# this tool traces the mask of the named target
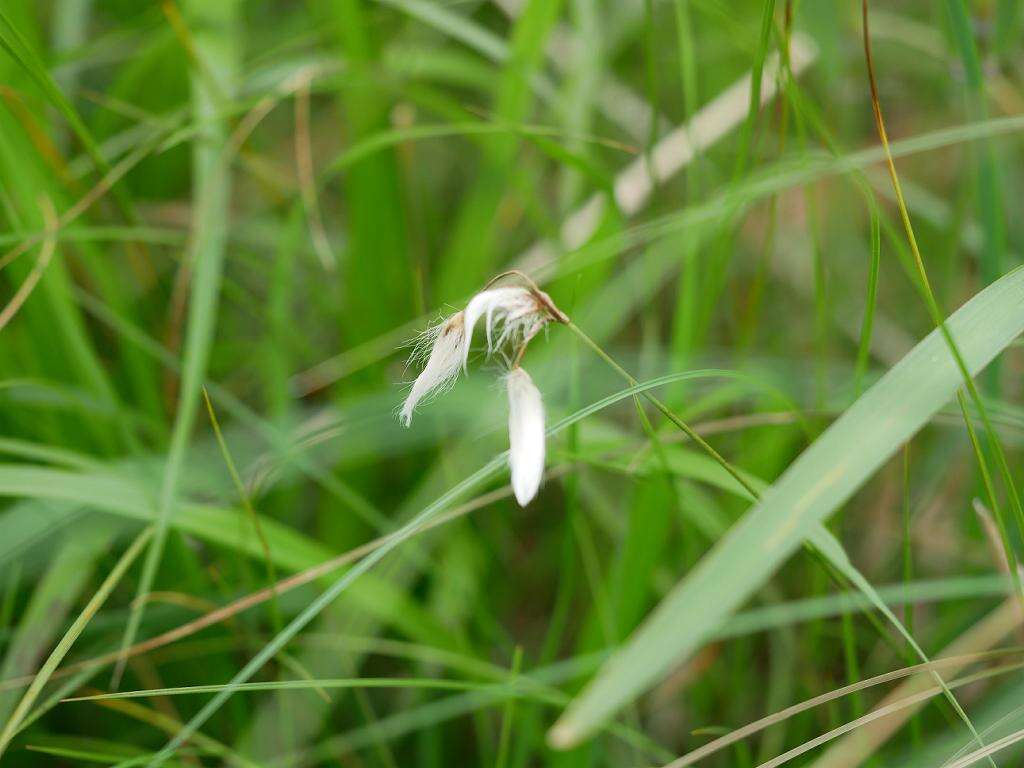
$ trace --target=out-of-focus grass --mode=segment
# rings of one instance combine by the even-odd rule
[[[972,373],[989,364],[977,402],[953,400],[960,378],[938,334],[905,357],[934,327],[877,141],[856,8],[825,2],[344,0],[310,4],[11,0],[0,11],[0,305],[18,310],[0,332],[0,497],[0,738],[3,766],[114,764],[586,766],[663,764],[763,716],[853,683],[852,693],[792,713],[702,759],[701,764],[750,766],[811,748],[816,737],[864,715],[851,733],[799,756],[829,765],[934,765],[1005,738],[996,760],[1010,760],[1022,722],[1012,583],[1002,565],[1024,542],[1012,512],[1023,441],[1021,326],[1020,133],[1024,125],[1019,1],[879,4],[872,14],[874,66],[903,194],[937,303],[947,315],[984,290],[950,325]],[[401,429],[393,415],[409,378],[399,344],[509,266],[526,267],[583,330],[642,382],[632,390],[568,331],[552,326],[525,357],[549,410],[548,479],[533,504],[520,510],[505,487],[505,402],[484,365]],[[759,503],[653,408],[649,433],[630,401],[655,386],[659,398],[714,446],[763,497]],[[971,655],[936,666],[949,695],[929,675],[855,685],[919,662],[892,623],[901,619],[923,656]],[[976,497],[1006,522],[1002,542],[972,510]],[[116,685],[138,699],[106,699],[121,648],[125,672]],[[45,257],[49,204],[59,221],[52,260]],[[561,740],[584,743],[559,752],[546,735],[563,714]],[[869,712],[908,695],[887,720]],[[205,385],[219,430],[200,402]]]

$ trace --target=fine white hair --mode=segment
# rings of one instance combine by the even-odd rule
[[[412,415],[418,403],[432,394],[445,391],[453,385],[462,367],[465,330],[464,313],[459,312],[446,320],[426,330],[417,340],[410,361],[426,357],[426,362],[423,369],[417,377],[400,411],[400,419],[407,428],[411,423]]]

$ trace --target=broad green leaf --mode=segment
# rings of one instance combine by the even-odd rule
[[[548,734],[552,743],[563,748],[579,743],[624,705],[633,700],[696,650],[731,613],[756,591],[830,513],[844,502],[906,441],[952,398],[962,379],[939,331],[933,331],[868,391],[810,447],[793,464],[752,509],[672,591],[575,700]],[[1024,330],[1024,269],[1016,269],[985,289],[951,316],[948,325],[972,374],[979,372]]]
[[[113,473],[83,473],[25,464],[0,464],[0,495],[57,502],[44,511],[37,505],[0,517],[1,560],[39,538],[40,534],[59,526],[85,508],[109,512],[121,517],[148,523],[156,518],[151,497],[138,485]],[[241,510],[177,501],[167,523],[175,529],[256,557],[261,557],[261,550],[255,537],[244,533],[252,528]],[[301,570],[331,557],[334,552],[273,519],[261,516],[260,523],[273,543],[272,550],[276,566],[289,570]]]

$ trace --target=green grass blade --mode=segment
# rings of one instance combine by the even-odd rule
[[[412,303],[414,280],[407,228],[406,201],[402,195],[398,162],[395,151],[382,151],[362,158],[346,170],[342,183],[347,216],[347,242],[340,275],[343,288],[343,299],[354,312],[346,326],[347,339],[354,343],[386,330],[396,318],[405,318]],[[379,43],[376,25],[372,23],[369,6],[359,0],[338,0],[330,4],[338,45],[352,79],[371,74]],[[376,89],[356,86],[340,89],[339,100],[344,112],[346,129],[352,143],[356,144],[387,127],[387,117],[390,106],[387,96]]]
[[[67,121],[100,171],[105,172],[109,170],[90,132],[77,112],[54,80],[36,52],[30,47],[23,36],[5,13],[0,10],[0,44],[7,52],[24,70]]]
[[[96,561],[108,547],[113,537],[110,527],[99,523],[84,529],[54,548],[53,557],[45,572],[35,585],[29,602],[20,613],[17,628],[6,647],[0,674],[5,679],[36,672],[46,650],[64,628],[65,618],[73,603],[89,584]],[[8,691],[0,691],[0,719],[6,721],[15,708],[17,699]]]
[[[855,392],[859,396],[862,390],[862,383],[867,370],[871,346],[874,317],[876,309],[881,255],[879,214],[874,197],[869,194],[868,199],[870,203],[870,256],[868,283],[860,337],[855,365],[854,381]]]
[[[419,0],[381,0],[382,4],[391,6],[428,25],[436,28],[496,61],[503,61],[509,56],[508,46],[502,39],[485,28],[450,10],[446,5]]]
[[[244,510],[251,521],[262,551],[267,578],[267,586],[274,585],[277,581],[276,570],[273,563],[271,548],[258,516],[253,506],[224,437],[212,403],[206,388],[202,387],[202,392],[205,406],[221,453]],[[275,628],[279,630],[281,625],[280,609],[276,595],[271,599],[270,614]]]
[[[761,25],[757,50],[751,70],[751,80],[749,96],[748,114],[741,133],[739,150],[736,156],[733,174],[734,179],[740,177],[745,172],[755,138],[755,130],[761,103],[761,86],[765,60],[767,56],[774,22],[775,0],[765,0],[762,10]]]
[[[151,526],[139,534],[125,552],[78,616],[63,636],[42,666],[0,733],[0,757],[4,752],[17,732],[20,725],[51,676],[89,622],[105,602],[113,590],[141,552],[152,534]]]
[[[508,195],[509,179],[519,173],[516,163],[518,145],[509,137],[497,136],[484,150],[481,172],[466,194],[453,225],[443,265],[435,281],[438,296],[445,300],[472,292],[498,264],[500,231],[496,214],[502,201]],[[512,32],[508,58],[494,90],[492,108],[498,122],[517,123],[525,119],[532,105],[531,85],[542,68],[545,43],[560,13],[562,0],[530,0],[524,6]]]
[[[0,539],[6,544],[0,551],[0,558],[5,558],[18,548],[35,540],[41,530],[52,530],[75,519],[83,507],[112,513],[127,520],[148,523],[155,522],[155,515],[146,492],[136,484],[112,473],[80,473],[26,464],[0,464],[0,496],[62,502],[45,509],[27,507],[24,515],[0,517]],[[178,530],[258,558],[264,557],[263,545],[242,534],[251,524],[251,518],[242,510],[179,501],[168,520],[168,525]],[[332,553],[330,549],[286,525],[262,516],[258,522],[271,544],[274,565],[289,570],[306,568],[329,558]],[[31,517],[44,517],[44,510],[50,527],[41,529]]]
[[[502,723],[497,756],[495,763],[495,768],[506,768],[508,758],[511,733],[514,714],[514,699],[510,698],[506,703],[502,718]],[[521,668],[522,658],[522,648],[517,646],[514,653],[511,668],[511,683],[514,685]]]
[[[977,197],[976,205],[982,226],[983,241],[980,256],[982,278],[987,284],[1003,273],[1007,258],[1006,228],[1002,185],[995,148],[991,141],[983,141],[975,148],[976,158]],[[967,99],[970,117],[976,121],[987,117],[985,80],[967,3],[963,0],[946,0],[946,7],[950,18],[954,41],[966,74]],[[999,368],[995,365],[986,378],[992,392],[998,392]]]
[[[456,691],[479,690],[494,687],[495,683],[487,683],[430,678],[364,677],[363,678],[301,679],[246,683],[236,687],[237,692],[256,692],[306,690],[310,691],[359,688],[374,689],[406,689],[413,688]],[[211,684],[192,686],[126,691],[104,694],[96,694],[66,698],[65,702],[79,702],[149,698],[165,696],[184,696],[217,693],[225,689],[226,685]]]
[[[997,47],[1001,55],[1006,56],[1012,49],[1013,45],[1019,42],[1021,11],[1021,5],[1020,0],[997,0],[996,37]]]
[[[819,523],[811,529],[808,540],[835,568],[867,598],[870,602],[898,631],[922,662],[927,664],[930,660],[911,633],[884,601],[868,581],[853,564],[849,559],[842,545],[828,529]],[[984,743],[974,725],[963,708],[939,673],[933,670],[932,675],[956,713],[967,726],[975,740],[980,744]]]

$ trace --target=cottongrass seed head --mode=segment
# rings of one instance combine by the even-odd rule
[[[509,434],[510,446],[509,459],[513,492],[519,504],[525,507],[536,495],[542,479],[545,461],[545,435],[544,412],[541,394],[526,371],[517,366],[506,375],[505,380],[509,403]]]
[[[526,506],[537,494],[544,471],[545,455],[544,409],[540,392],[519,363],[531,339],[550,322],[569,323],[569,318],[525,274],[509,272],[498,277],[518,274],[529,286],[487,287],[472,297],[465,310],[428,329],[416,340],[410,363],[425,359],[425,363],[400,410],[400,420],[409,427],[416,405],[429,396],[449,388],[467,364],[476,325],[483,318],[487,357],[500,352],[509,370],[504,378],[509,402],[509,461],[514,494],[520,506]]]

